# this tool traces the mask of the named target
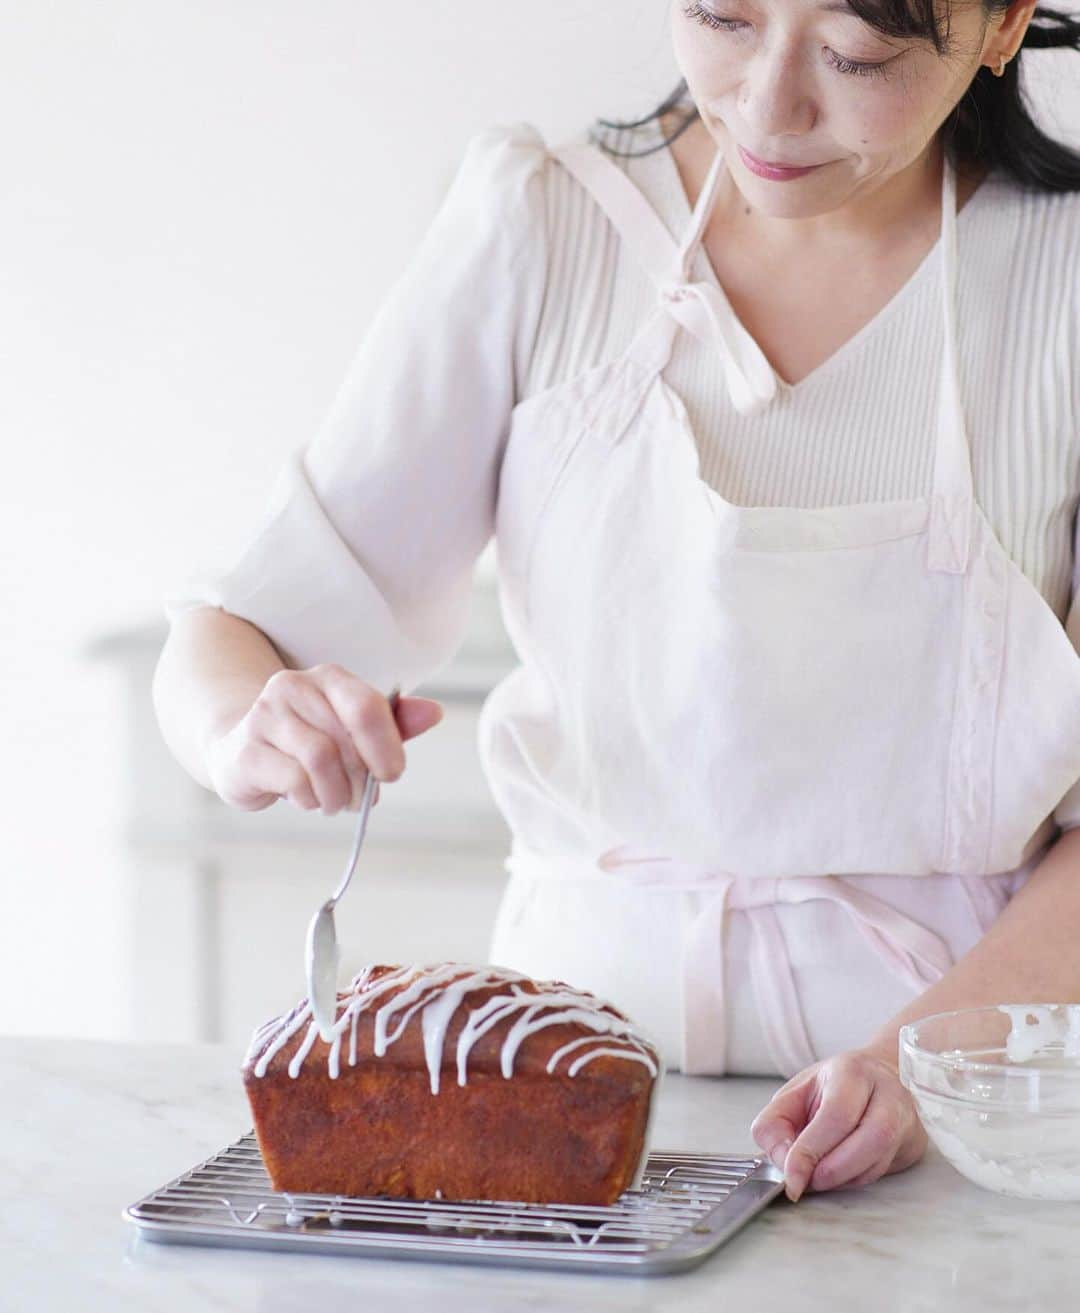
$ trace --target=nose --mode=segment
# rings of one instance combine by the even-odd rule
[[[802,136],[813,128],[817,116],[816,95],[812,79],[805,68],[803,57],[793,44],[766,43],[747,57],[738,101],[741,119],[755,135],[754,139],[762,148],[784,136]],[[785,160],[781,149],[764,156],[768,160]]]

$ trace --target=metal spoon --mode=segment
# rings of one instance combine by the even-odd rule
[[[334,908],[345,892],[351,880],[364,836],[376,785],[376,778],[369,768],[358,816],[357,828],[352,850],[343,880],[336,891],[318,910],[309,924],[306,941],[305,963],[309,997],[314,1019],[324,1042],[331,1042],[337,1017],[337,979],[340,956],[334,920]],[[396,710],[400,694],[400,686],[396,684],[387,699],[392,712]]]

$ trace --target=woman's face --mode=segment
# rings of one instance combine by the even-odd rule
[[[704,124],[723,152],[734,183],[757,210],[780,217],[805,217],[830,211],[873,191],[925,154],[939,128],[968,86],[994,33],[978,0],[953,0],[951,18],[952,53],[940,56],[929,41],[884,36],[865,24],[838,0],[673,0],[672,19],[675,56]],[[739,147],[769,164],[821,166],[800,177],[778,180],[758,176],[739,154]]]

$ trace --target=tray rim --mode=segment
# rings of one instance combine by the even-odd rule
[[[244,1223],[173,1222],[140,1216],[139,1210],[217,1161],[232,1149],[257,1147],[254,1128],[122,1209],[120,1216],[134,1227],[137,1237],[152,1243],[279,1252],[331,1254],[338,1256],[510,1267],[522,1270],[542,1269],[603,1275],[671,1275],[695,1268],[769,1205],[784,1188],[784,1176],[765,1155],[734,1154],[707,1150],[648,1150],[645,1169],[652,1160],[709,1160],[714,1164],[746,1168],[746,1175],[710,1210],[660,1248],[602,1252],[571,1246],[547,1249],[506,1240],[485,1249],[486,1237],[432,1235],[419,1242],[411,1237],[340,1234],[285,1233],[247,1229]],[[509,1201],[397,1200],[393,1203],[412,1202],[450,1209],[488,1203],[520,1211],[579,1208],[602,1209],[604,1205],[540,1204]],[[330,1212],[335,1201],[355,1197],[270,1191],[274,1196],[326,1200]],[[355,1196],[377,1208],[386,1196]]]

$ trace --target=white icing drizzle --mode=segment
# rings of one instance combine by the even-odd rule
[[[629,1059],[641,1061],[650,1068],[651,1074],[656,1075],[655,1065],[650,1057],[644,1052],[631,1052],[611,1047],[602,1047],[592,1051],[576,1060],[568,1069],[568,1076],[574,1076],[580,1068],[594,1058],[603,1054],[608,1054],[625,1057]]]
[[[312,1024],[309,1028],[306,1036],[290,1062],[288,1070],[291,1077],[296,1078],[299,1074],[304,1058],[313,1046],[318,1036],[318,1024]],[[332,1066],[336,1067],[335,1057],[340,1041],[340,1036],[335,1037],[330,1060]]]
[[[553,1024],[579,1023],[593,1031],[562,1046],[547,1060],[546,1071],[553,1074],[561,1057],[585,1045],[593,1046],[570,1064],[565,1074],[572,1076],[592,1059],[605,1054],[643,1063],[656,1078],[661,1068],[657,1047],[630,1022],[603,1009],[613,1006],[602,999],[559,982],[537,981],[507,968],[450,963],[437,966],[397,966],[370,984],[370,967],[354,977],[334,1024],[328,1054],[328,1072],[332,1079],[339,1076],[342,1038],[346,1029],[350,1031],[348,1064],[355,1067],[357,1056],[357,1026],[359,1015],[390,990],[398,991],[375,1012],[373,1054],[381,1057],[404,1032],[410,1020],[419,1012],[425,1058],[433,1095],[438,1093],[447,1030],[451,1020],[469,993],[502,984],[506,988],[470,1010],[457,1042],[456,1061],[458,1086],[466,1085],[468,1056],[475,1042],[502,1019],[520,1013],[508,1029],[500,1050],[500,1069],[505,1079],[513,1076],[516,1053],[527,1036]],[[288,1065],[289,1077],[297,1078],[305,1060],[320,1036],[307,999],[285,1016],[265,1023],[256,1030],[248,1054],[262,1050],[252,1070],[258,1079],[264,1076],[274,1055],[307,1023],[307,1032]],[[534,985],[535,992],[521,985]]]

